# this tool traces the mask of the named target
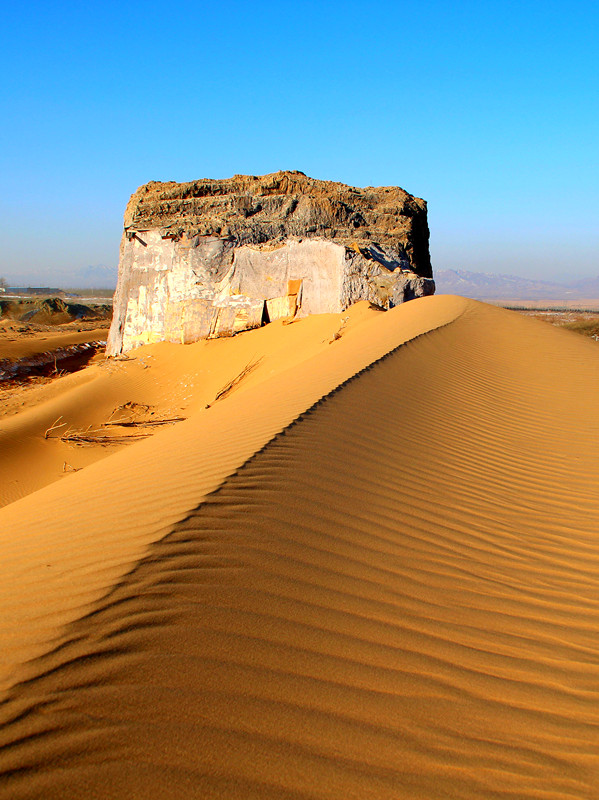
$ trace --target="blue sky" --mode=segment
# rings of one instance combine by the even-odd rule
[[[398,185],[428,201],[433,264],[436,269],[454,268],[557,279],[599,274],[599,166],[597,142],[599,130],[598,5],[594,3],[514,2],[295,2],[106,2],[94,4],[81,2],[5,4],[0,45],[0,236],[0,274],[15,282],[63,285],[82,276],[89,265],[116,266],[124,207],[132,191],[149,180],[179,180],[299,169],[311,176],[358,185]]]

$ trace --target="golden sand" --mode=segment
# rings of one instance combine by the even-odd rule
[[[125,361],[109,376],[102,367],[65,380],[65,389],[5,420],[41,451],[48,446],[39,430],[58,410],[80,407],[84,416],[96,402],[102,414],[155,373],[155,406],[172,391],[174,376],[196,374],[182,423],[58,480],[46,469],[42,487],[0,510],[0,649],[6,700],[0,710],[0,798],[431,798],[596,798],[599,794],[599,469],[599,354],[595,343],[505,310],[458,298],[432,296],[384,314],[353,308],[338,339],[341,319],[332,315],[267,328],[223,342],[135,351],[137,358],[155,357],[153,369]],[[228,396],[204,408],[250,359],[263,360]]]

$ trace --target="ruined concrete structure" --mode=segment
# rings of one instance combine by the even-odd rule
[[[341,311],[358,300],[368,300],[385,310],[409,299],[434,293],[428,245],[429,235],[425,202],[397,187],[355,188],[340,183],[310,179],[301,172],[280,172],[264,176],[238,176],[223,180],[201,180],[183,184],[151,182],[140,188],[130,199],[125,214],[114,316],[106,351],[113,355],[141,344],[158,341],[189,342],[213,336],[229,335],[283,317]]]

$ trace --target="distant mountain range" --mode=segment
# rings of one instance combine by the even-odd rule
[[[564,284],[523,278],[516,276],[474,272],[459,270],[439,270],[434,273],[437,294],[455,294],[479,300],[552,301],[573,301],[599,298],[599,277],[581,279]]]

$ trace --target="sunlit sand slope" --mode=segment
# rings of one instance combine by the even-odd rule
[[[65,456],[58,442],[44,439],[43,431],[60,413],[71,422],[80,414],[79,423],[128,399],[156,403],[164,415],[165,403],[186,401],[188,420],[87,466],[76,449],[69,449],[68,462],[83,468],[31,493],[0,510],[0,692],[30,674],[24,665],[60,642],[64,626],[81,616],[142,558],[149,544],[160,539],[253,454],[313,404],[356,373],[406,341],[452,321],[463,311],[467,302],[457,297],[429,298],[411,302],[386,313],[371,311],[366,303],[356,305],[345,315],[318,315],[287,326],[277,322],[239,336],[189,346],[169,345],[138,349],[135,361],[109,365],[110,371],[92,368],[50,386],[51,398],[43,390],[36,403],[2,423],[0,433],[0,483],[33,474],[34,480],[50,478],[52,459]],[[225,397],[215,402],[215,393],[249,363],[258,361],[258,366]],[[153,364],[146,370],[142,362]]]
[[[358,303],[342,314],[313,315],[288,324],[282,320],[236,336],[201,341],[188,345],[161,343],[137,348],[124,360],[109,359],[44,385],[13,393],[9,400],[3,392],[0,397],[0,506],[8,505],[54,482],[65,482],[74,472],[112,455],[126,445],[77,447],[60,439],[68,432],[100,434],[123,433],[124,429],[106,427],[106,423],[126,416],[125,405],[135,404],[147,418],[151,412],[155,420],[181,417],[201,420],[207,405],[213,405],[218,392],[250,365],[250,372],[235,388],[234,395],[250,387],[289,373],[275,391],[278,396],[291,391],[294,414],[280,417],[281,406],[270,404],[269,417],[277,422],[270,435],[287,425],[291,419],[352,374],[402,342],[454,319],[465,302],[458,297],[443,297],[406,304],[387,314],[371,309],[366,302]],[[324,364],[306,372],[302,367],[317,356]],[[233,412],[227,425],[234,428],[237,421]],[[258,421],[264,416],[258,407],[253,414]]]
[[[0,797],[5,798],[325,798],[544,798],[595,798],[599,796],[599,427],[596,410],[599,393],[599,352],[595,343],[472,301],[454,321],[403,345],[326,397],[263,448],[162,539],[104,600],[70,628],[67,642],[35,664],[37,675],[15,688],[2,710]]]

